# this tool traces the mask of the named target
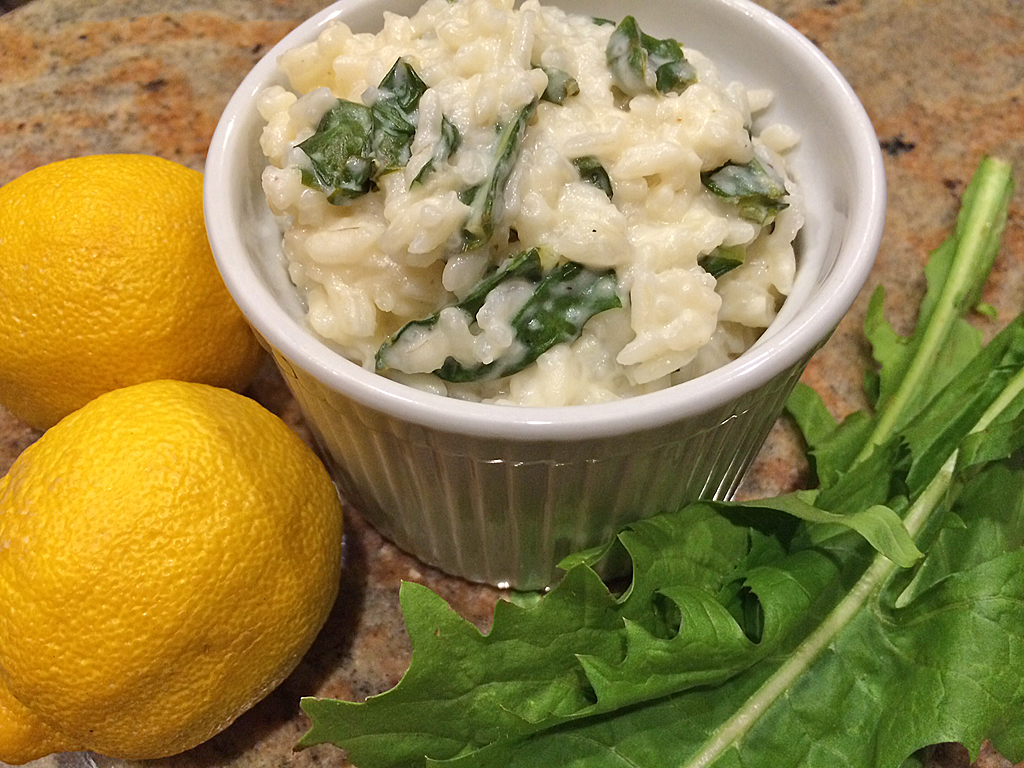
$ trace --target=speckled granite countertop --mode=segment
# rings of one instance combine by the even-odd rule
[[[837,415],[861,406],[859,381],[869,353],[859,334],[869,293],[880,282],[888,289],[893,325],[906,332],[923,289],[922,262],[953,224],[961,192],[984,151],[1012,160],[1018,170],[1018,188],[1024,188],[1024,8],[1022,0],[976,0],[966,12],[960,0],[759,0],[814,40],[844,73],[865,104],[885,150],[890,200],[886,232],[874,272],[848,317],[808,368],[804,380],[817,389]],[[70,156],[103,152],[137,152],[161,155],[201,170],[211,133],[230,94],[255,61],[293,26],[325,5],[327,0],[35,0],[0,17],[0,185],[40,164]],[[349,514],[348,563],[340,601],[323,632],[298,669],[281,687],[216,738],[184,755],[153,762],[171,768],[348,765],[340,751],[323,746],[295,754],[291,747],[308,725],[297,705],[301,694],[359,698],[387,689],[399,680],[411,656],[396,598],[400,580],[422,580],[483,628],[498,592],[448,578],[418,564],[381,539],[353,513]],[[1007,319],[1024,308],[1024,194],[1017,192],[1002,252],[984,298]],[[767,494],[789,489],[800,481],[804,468],[792,431],[780,421],[744,484],[744,494]],[[275,373],[267,370],[249,392],[308,438],[297,409]],[[38,434],[0,409],[0,476]],[[128,765],[93,755],[54,756],[33,763],[38,768]],[[947,746],[932,756],[934,766],[967,766],[962,750]],[[1009,762],[985,750],[978,765],[1006,768]],[[1001,322],[978,317],[976,321],[989,336]]]

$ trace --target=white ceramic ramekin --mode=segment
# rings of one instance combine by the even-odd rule
[[[748,352],[719,370],[664,391],[606,404],[560,408],[526,408],[463,402],[417,391],[358,367],[322,344],[305,323],[303,305],[287,274],[278,227],[265,202],[259,181],[264,162],[258,142],[262,124],[255,106],[257,93],[273,83],[285,84],[275,65],[282,51],[312,40],[331,19],[340,19],[357,31],[378,31],[384,10],[412,14],[418,0],[340,0],[298,27],[260,60],[233,95],[212,138],[205,173],[205,213],[211,245],[228,289],[273,356],[321,444],[344,494],[384,535],[425,562],[468,579],[527,589],[543,588],[558,576],[556,565],[565,554],[606,541],[624,524],[705,497],[724,498],[733,493],[813,352],[827,339],[864,284],[877,252],[884,223],[885,183],[879,144],[868,117],[846,80],[815,46],[784,22],[747,0],[661,0],[631,9],[645,32],[675,38],[713,58],[726,78],[773,90],[777,97],[765,119],[793,126],[802,138],[790,157],[791,171],[806,196],[807,223],[798,240],[798,269],[795,287],[774,323]],[[623,13],[616,0],[559,0],[565,10],[618,19]]]

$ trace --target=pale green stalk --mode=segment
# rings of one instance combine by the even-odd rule
[[[947,339],[956,321],[970,308],[966,305],[990,271],[1004,226],[1008,199],[1012,193],[1012,166],[997,158],[985,157],[974,177],[977,187],[972,192],[969,209],[962,211],[957,221],[955,254],[934,311],[929,319],[920,343],[902,381],[889,401],[883,404],[874,429],[855,460],[854,466],[867,458],[875,448],[888,440],[893,434],[910,401],[926,377],[930,375],[938,352]]]

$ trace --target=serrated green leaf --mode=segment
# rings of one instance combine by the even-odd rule
[[[313,723],[299,746],[328,742],[343,742],[354,762],[362,768],[421,763],[425,754],[437,759],[449,758],[492,742],[521,737],[536,730],[539,723],[561,719],[592,705],[592,694],[581,667],[575,661],[574,650],[582,644],[600,657],[619,658],[623,649],[622,622],[614,609],[615,601],[601,581],[589,568],[570,571],[560,585],[533,608],[522,608],[503,601],[496,606],[493,631],[485,635],[453,611],[440,597],[419,584],[403,583],[400,601],[414,651],[408,672],[393,690],[360,704],[332,700],[304,699],[301,704]],[[565,630],[553,636],[545,630],[553,624]]]
[[[941,527],[928,547],[928,556],[908,581],[894,603],[901,605],[912,601],[918,594],[952,574],[964,571],[986,562],[1004,553],[1024,548],[1024,493],[1020,484],[1022,480],[1020,471],[1004,464],[996,464],[968,482],[961,495],[960,500],[948,524]]]
[[[807,442],[809,454],[820,488],[829,488],[837,483],[840,477],[853,463],[873,425],[873,421],[869,415],[860,411],[852,413],[840,423],[836,422],[817,393],[807,385],[798,382],[786,403],[786,410],[792,416]]]
[[[611,663],[604,659],[581,655],[580,659],[596,695],[595,713],[616,710],[710,684],[722,683],[775,651],[794,626],[803,619],[819,589],[835,575],[834,565],[819,552],[803,551],[782,560],[782,565],[763,565],[740,571],[736,579],[757,604],[761,616],[756,639],[751,638],[720,598],[709,592],[682,584],[663,588],[657,594],[674,605],[677,622],[670,637],[658,637],[636,624],[627,623],[627,654],[621,662]]]
[[[1020,595],[1024,593],[1024,551],[1017,550],[946,579],[905,608],[896,609],[871,593],[863,608],[843,616],[839,629],[818,649],[801,644],[752,667],[724,686],[694,689],[620,714],[617,718],[587,720],[535,735],[510,749],[505,744],[456,761],[459,768],[523,768],[547,764],[593,768],[655,768],[669,764],[682,768],[803,768],[807,766],[895,766],[925,745],[956,739],[971,744],[975,755],[981,739],[992,734],[978,723],[1005,723],[1015,735],[996,740],[997,746],[1019,740],[1022,685],[1015,661],[1024,655],[1024,613],[1019,610]]]
[[[1011,400],[1020,396],[1020,374],[1024,369],[1024,316],[1021,316],[1001,332],[951,379],[946,387],[934,397],[916,421],[904,430],[904,438],[915,461],[906,478],[911,492],[922,487],[944,461],[951,445],[958,445],[969,439],[968,452],[979,457],[1002,458],[1016,450],[1012,429],[999,441],[990,433],[970,434],[984,414],[996,399],[1007,393]],[[1013,403],[1007,402],[1001,412],[1000,424],[1019,412],[1019,407],[1005,411]],[[961,463],[969,459],[966,455],[961,457]]]
[[[846,514],[837,513],[815,506],[813,499],[817,494],[809,492],[797,492],[746,504],[785,513],[810,523],[838,526],[856,531],[879,552],[901,567],[910,567],[923,556],[917,548],[896,512],[885,504],[872,504]]]

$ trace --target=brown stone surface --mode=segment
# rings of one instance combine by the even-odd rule
[[[837,416],[862,406],[860,380],[870,354],[860,332],[867,299],[877,284],[886,287],[890,318],[899,331],[910,329],[923,287],[921,264],[953,224],[961,191],[985,151],[1015,162],[1019,186],[1024,187],[1024,14],[1020,0],[976,0],[967,11],[959,0],[760,0],[816,42],[846,76],[868,109],[886,153],[889,203],[886,231],[875,269],[850,314],[808,368],[803,380],[819,391]],[[70,156],[102,152],[140,152],[164,156],[201,170],[211,133],[230,93],[261,54],[299,21],[323,7],[321,0],[35,0],[0,17],[0,185],[40,164]],[[276,691],[219,736],[191,752],[154,763],[175,768],[347,765],[341,753],[325,746],[294,754],[291,747],[307,725],[298,707],[299,696],[314,694],[359,699],[396,684],[408,664],[410,652],[396,598],[401,580],[421,580],[484,629],[498,592],[451,579],[417,563],[384,541],[352,511],[347,533],[348,559],[341,599],[318,641],[292,676]],[[1014,199],[1003,248],[984,298],[1001,312],[998,319],[973,318],[987,336],[1024,307],[1024,213],[1020,191]],[[741,490],[745,496],[771,494],[798,486],[806,475],[794,429],[780,421]],[[250,392],[308,438],[301,416],[276,374],[267,370]],[[39,435],[0,409],[0,474]],[[69,755],[38,760],[37,768],[129,765],[95,756]],[[932,750],[930,768],[965,768],[970,761],[963,749],[949,745]],[[986,747],[976,764],[980,768],[1009,768],[1010,763]]]

